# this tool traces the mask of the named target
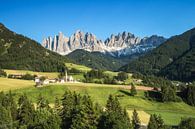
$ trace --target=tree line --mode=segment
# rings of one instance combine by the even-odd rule
[[[106,71],[93,69],[89,71],[83,75],[85,79],[84,82],[96,83],[105,84],[118,84],[119,81],[124,82],[127,78],[128,80],[128,73],[124,72],[120,72],[116,75],[118,76],[113,76],[113,77],[105,73],[105,72]]]
[[[91,99],[90,96],[86,95],[81,96],[81,95],[75,92],[65,91],[64,95],[63,95],[61,100],[56,97],[54,106],[52,108],[49,104],[49,101],[42,96],[41,94],[38,96],[36,104],[32,103],[25,94],[21,95],[16,102],[14,96],[11,92],[6,93],[2,92],[0,94],[0,129],[138,129],[142,126],[137,112],[134,108],[133,114],[131,120],[125,108],[122,108],[119,101],[117,97],[112,95],[109,96],[105,107],[102,107],[97,103],[94,104]],[[160,115],[153,114],[150,118],[148,126],[148,129],[168,129],[172,127],[166,126],[163,120]],[[191,118],[186,119],[182,119],[181,123],[178,125],[178,129],[182,129],[195,128],[195,119]]]

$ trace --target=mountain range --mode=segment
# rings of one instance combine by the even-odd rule
[[[195,28],[187,31],[179,35],[174,36],[166,40],[162,37],[157,36],[153,36],[146,38],[141,39],[129,33],[125,32],[116,36],[113,35],[104,42],[97,40],[95,36],[92,34],[87,33],[85,34],[79,31],[69,38],[67,38],[61,33],[53,39],[51,37],[44,40],[45,48],[40,44],[34,40],[14,32],[5,27],[3,24],[0,24],[0,68],[7,69],[18,69],[38,71],[61,71],[64,67],[64,63],[67,62],[75,63],[85,65],[92,68],[99,69],[117,71],[133,72],[140,73],[146,75],[152,75],[164,77],[173,80],[177,80],[187,82],[191,81],[195,81]],[[119,52],[126,49],[135,48],[141,49],[147,49],[143,52],[137,52],[125,54]],[[67,50],[72,51],[65,56],[63,56],[55,52],[66,52],[63,47],[59,47],[68,45]],[[137,58],[129,60],[130,58],[135,55],[138,54]],[[148,47],[139,47],[145,45]],[[47,49],[52,49],[54,52],[51,51]],[[103,45],[106,49],[102,49]],[[116,48],[115,50],[110,50]]]
[[[43,46],[48,49],[58,53],[62,55],[66,55],[74,51],[74,50],[81,49],[91,52],[100,52],[106,54],[108,54],[115,57],[127,56],[135,54],[140,54],[145,53],[155,48],[167,40],[164,37],[155,35],[149,37],[139,38],[141,37],[136,37],[134,34],[126,32],[120,33],[117,35],[112,34],[111,36],[104,41],[98,39],[94,34],[90,33],[85,33],[79,30],[78,31],[69,37],[64,36],[63,32],[59,32],[59,34],[54,36],[53,39],[50,35],[48,38],[44,38],[42,45]]]

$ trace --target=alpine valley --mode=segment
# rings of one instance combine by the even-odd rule
[[[118,0],[6,0],[2,0],[0,10],[0,129],[195,129],[195,27],[195,0]],[[59,31],[65,29],[67,33]]]

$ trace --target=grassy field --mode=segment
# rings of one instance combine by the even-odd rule
[[[65,90],[68,90],[75,91],[83,95],[83,94],[87,94],[91,96],[92,100],[94,100],[94,102],[98,102],[101,106],[105,106],[107,98],[108,98],[109,94],[118,95],[123,95],[123,97],[119,97],[120,102],[122,106],[127,108],[130,115],[133,109],[137,109],[140,114],[140,117],[142,121],[142,123],[147,124],[147,123],[149,119],[149,115],[147,114],[154,114],[152,113],[160,114],[164,120],[166,124],[171,125],[175,125],[179,123],[182,117],[195,117],[195,108],[188,105],[182,102],[178,103],[163,103],[152,101],[145,99],[143,91],[138,91],[138,95],[134,97],[130,96],[129,95],[129,90],[125,90],[121,88],[113,86],[113,87],[109,85],[91,84],[76,83],[72,83],[72,84],[59,85],[55,85],[47,86],[39,88],[33,88],[35,87],[21,89],[19,90],[15,90],[14,93],[16,93],[16,97],[17,99],[20,94],[26,93],[33,102],[36,102],[36,100],[39,94],[41,94],[47,98],[50,102],[50,103],[54,103],[55,98],[56,96],[60,98],[61,98],[64,93]]]
[[[5,91],[17,89],[29,87],[31,87],[35,85],[34,81],[30,81],[22,80],[15,79],[1,78],[0,76],[0,91]]]
[[[91,69],[91,68],[81,65],[70,63],[65,63],[65,64],[68,68],[69,69],[74,68],[80,71],[85,72],[92,70]]]
[[[58,77],[59,73],[55,72],[37,72],[26,70],[9,70],[5,69],[4,71],[8,74],[27,74],[25,73],[36,75],[41,75],[46,76],[50,78],[57,78]]]

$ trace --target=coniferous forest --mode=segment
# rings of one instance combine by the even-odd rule
[[[55,98],[55,102],[53,106],[49,105],[49,101],[40,94],[37,99],[37,103],[32,103],[25,94],[21,95],[18,100],[14,100],[14,94],[10,92],[8,93],[0,92],[0,129],[139,129],[141,126],[139,117],[137,112],[134,108],[132,118],[130,118],[125,108],[122,108],[116,96],[110,95],[105,106],[106,107],[102,107],[97,103],[93,103],[89,95],[85,95],[82,96],[76,92],[66,91],[60,100],[60,98]],[[166,125],[160,115],[153,114],[150,118],[148,126],[148,129],[171,129],[172,127]],[[178,129],[194,129],[195,127],[194,122],[195,124],[195,119],[191,118],[183,119],[179,125],[178,124]]]

